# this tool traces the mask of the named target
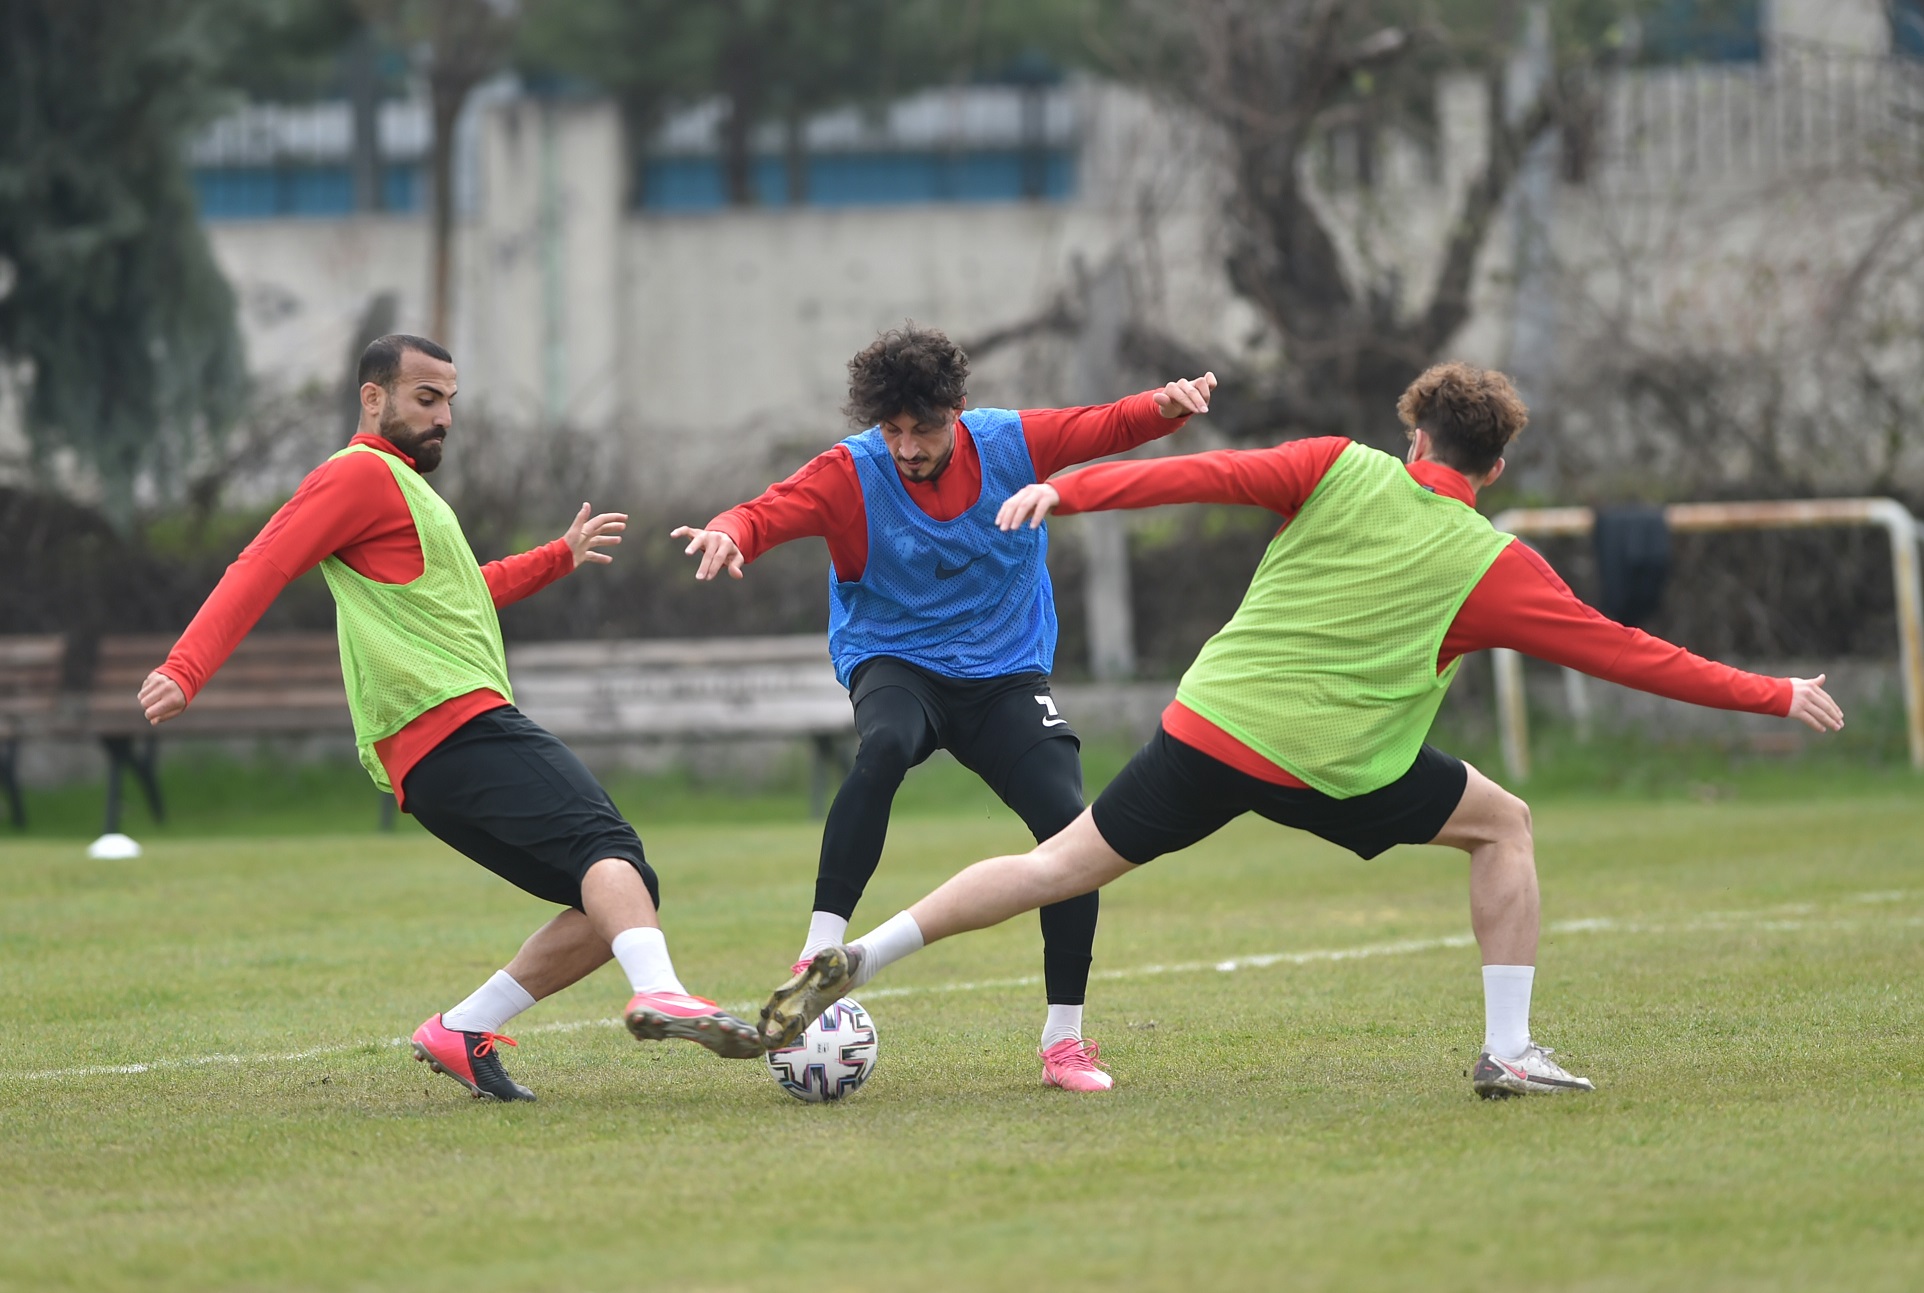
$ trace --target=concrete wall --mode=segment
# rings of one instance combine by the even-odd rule
[[[514,100],[495,106],[482,125],[477,215],[459,228],[452,346],[461,372],[461,408],[481,409],[532,434],[557,425],[614,436],[646,458],[651,484],[666,494],[700,486],[741,487],[841,436],[846,359],[882,329],[912,318],[966,340],[1037,314],[1086,267],[1118,253],[1131,257],[1143,308],[1204,349],[1245,345],[1257,319],[1227,288],[1214,246],[1213,197],[1220,184],[1177,122],[1135,96],[1095,85],[1080,90],[1085,128],[1078,200],[640,215],[627,211],[619,117],[610,105]],[[394,293],[400,328],[423,329],[428,309],[428,245],[425,221],[361,217],[212,224],[215,252],[240,291],[251,365],[268,389],[341,383],[357,323],[378,293]],[[1054,390],[1032,390],[1015,363],[981,368],[973,398],[1033,405],[1056,402]]]

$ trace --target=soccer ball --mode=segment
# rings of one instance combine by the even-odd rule
[[[765,1062],[779,1086],[794,1098],[812,1103],[840,1100],[858,1089],[873,1072],[878,1060],[877,1030],[865,1009],[855,1001],[844,999],[833,1003],[821,1017],[811,1023],[794,1045],[765,1053]]]

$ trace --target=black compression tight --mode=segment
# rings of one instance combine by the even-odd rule
[[[814,909],[849,918],[877,867],[884,846],[893,799],[908,769],[926,760],[937,747],[937,736],[917,698],[903,688],[883,688],[864,697],[857,714],[860,745],[851,771],[829,810],[822,842]],[[1081,770],[1075,741],[1051,737],[1037,742],[1017,762],[998,796],[1021,818],[1038,843],[1071,823],[1083,810]],[[1049,1004],[1079,1005],[1084,1002],[1099,911],[1099,893],[1092,893],[1041,908],[1046,993]]]

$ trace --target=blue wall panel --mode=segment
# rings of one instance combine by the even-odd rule
[[[258,166],[198,168],[192,174],[202,214],[207,219],[242,219],[290,216],[344,216],[354,212],[352,175],[344,166]],[[381,178],[383,211],[411,214],[424,208],[425,186],[419,165],[393,164],[384,167]]]
[[[1003,150],[837,153],[813,155],[807,161],[807,205],[827,207],[969,201],[1011,201],[1031,197],[1058,201],[1074,196],[1077,158],[1069,149]],[[727,205],[720,159],[708,156],[652,158],[644,162],[639,205],[649,211],[684,212],[719,210]],[[758,203],[767,207],[787,204],[786,169],[778,157],[756,157],[751,179]]]

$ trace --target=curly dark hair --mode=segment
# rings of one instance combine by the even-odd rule
[[[854,426],[868,428],[905,411],[919,422],[937,422],[964,404],[969,363],[966,354],[940,330],[917,328],[911,320],[901,329],[887,331],[849,361],[849,399],[842,409]]]
[[[1511,441],[1528,423],[1528,410],[1506,375],[1456,361],[1433,366],[1417,376],[1396,404],[1399,418],[1412,434],[1419,428],[1429,433],[1434,442],[1437,459],[1466,475],[1481,475],[1493,467]]]

